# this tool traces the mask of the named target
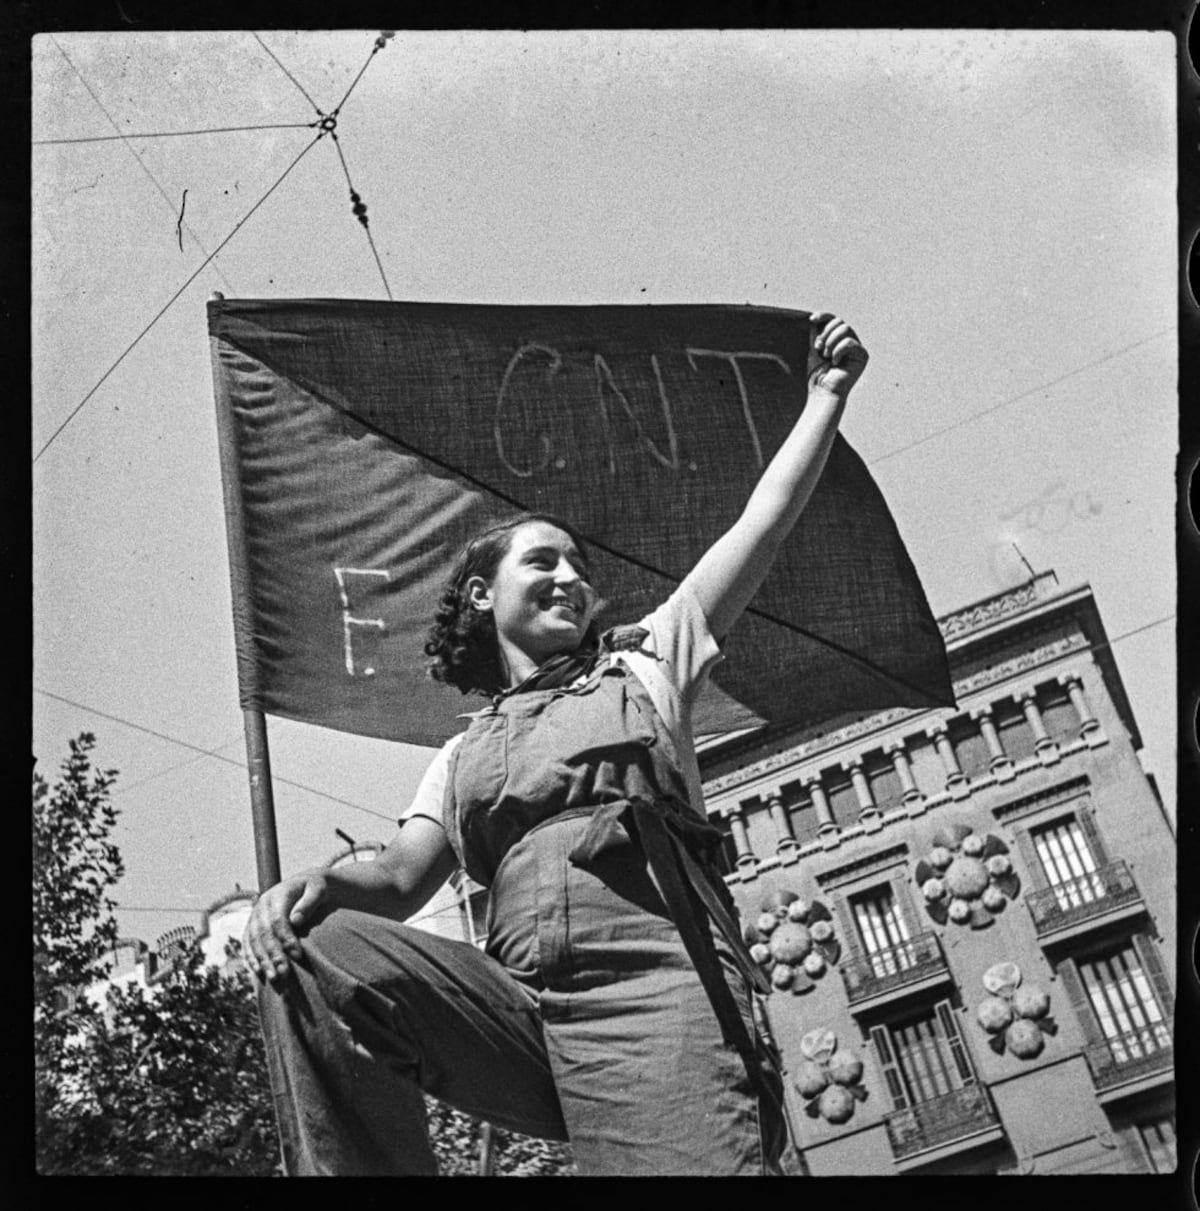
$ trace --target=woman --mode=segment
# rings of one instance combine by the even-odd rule
[[[690,705],[720,654],[719,645],[755,594],[820,476],[848,396],[868,359],[853,330],[830,313],[813,314],[806,408],[758,483],[738,521],[710,548],[665,604],[635,626],[596,635],[597,596],[590,584],[585,547],[567,524],[530,514],[484,533],[468,546],[444,595],[428,645],[435,677],[464,691],[483,691],[493,698],[434,759],[396,837],[375,861],[286,878],[258,898],[245,934],[245,959],[262,983],[260,1002],[286,1169],[289,1174],[412,1174],[437,1172],[424,1125],[423,1091],[477,1117],[528,1135],[571,1141],[581,1174],[754,1174],[777,1171],[784,1142],[779,1067],[755,1025],[752,993],[762,980],[737,936],[730,899],[715,866],[690,728]],[[488,952],[404,925],[459,865],[490,890]]]

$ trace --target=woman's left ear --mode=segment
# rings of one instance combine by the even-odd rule
[[[489,612],[492,608],[492,603],[490,587],[482,576],[472,576],[467,581],[465,586],[467,598],[473,608],[482,612]]]

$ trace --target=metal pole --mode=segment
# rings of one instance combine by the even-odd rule
[[[219,452],[230,566],[235,634],[240,671],[247,658],[243,652],[245,624],[251,614],[249,598],[249,572],[245,538],[239,465],[230,407],[218,369],[218,363],[214,351],[213,364]],[[259,707],[243,706],[243,717],[259,890],[263,891],[281,880],[265,715]],[[213,301],[224,300],[221,293],[215,292],[209,297]]]
[[[265,716],[262,711],[254,708],[244,708],[243,713],[259,891],[263,891],[279,882],[281,877]]]

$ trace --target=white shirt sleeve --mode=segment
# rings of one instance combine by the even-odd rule
[[[442,825],[444,796],[448,777],[450,757],[464,735],[459,733],[446,742],[437,752],[423,775],[410,805],[400,816],[398,821],[401,825],[412,816],[424,816]]]

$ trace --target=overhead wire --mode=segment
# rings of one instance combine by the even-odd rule
[[[176,131],[122,132],[113,135],[43,139],[32,140],[30,145],[39,146],[79,144],[126,140],[181,137],[225,133],[271,130],[312,128],[318,123],[314,122],[275,123],[222,127],[202,128]]]
[[[312,128],[320,124],[318,133],[214,250],[206,256],[199,266],[110,366],[49,437],[32,459],[35,465],[96,392],[158,321],[290,173],[316,142],[327,134],[332,134],[350,190],[354,212],[363,227],[389,299],[393,297],[376,245],[368,224],[365,205],[355,189],[335,131],[336,116],[363,76],[371,61],[393,35],[391,31],[384,31],[377,37],[368,57],[331,115],[325,115],[301,84],[257,33],[250,31],[264,50],[302,94],[318,115],[318,122],[287,124],[280,124],[279,128]],[[123,132],[57,40],[51,39],[117,133],[112,139],[119,139],[127,144],[131,136]],[[131,146],[130,151],[168,204],[174,209],[174,203]],[[203,246],[180,215],[180,224],[204,252]],[[218,265],[217,271],[228,286],[228,281]]]
[[[898,455],[1017,402],[1058,385],[1076,375],[1117,358],[1174,331],[1175,327],[1168,327],[1104,354],[1059,376],[959,419],[948,425],[924,435],[886,453],[872,458],[867,465],[873,466]]]
[[[270,48],[256,31],[251,31],[252,35],[268,55],[276,64],[284,74],[295,86],[301,93],[319,116],[324,116],[314,100],[295,77]]]
[[[337,106],[331,112],[331,116],[336,116],[349,98],[377,53],[386,47],[387,42],[394,36],[394,31],[382,31],[376,39],[366,60]]]
[[[1166,622],[1174,620],[1177,616],[1174,612],[1126,631],[1111,639],[1091,645],[1094,649],[1109,648],[1120,641],[1160,625]]]
[[[122,795],[126,795],[150,782],[166,776],[210,756],[218,754],[244,738],[240,733],[228,740],[203,752],[194,754],[179,762],[174,763],[145,776],[131,783],[123,783],[120,788]]]
[[[350,193],[353,212],[365,231],[370,247],[380,274],[389,300],[393,298],[383,265],[369,227],[367,209],[355,188],[336,131],[330,131],[331,137],[344,173]]]
[[[131,137],[120,130],[119,124],[100,99],[83,74],[58,41],[52,37],[55,45],[103,115],[117,133],[112,138],[122,141],[141,169],[151,182],[173,213],[176,208],[175,203],[133,147],[129,141]],[[203,254],[206,250],[190,225],[183,221],[180,215],[180,228],[187,231],[190,237]],[[229,289],[233,289],[219,265],[215,269]]]
[[[105,712],[86,704],[35,686],[35,692],[46,697],[149,735],[243,770],[248,768],[245,762],[224,756],[219,751],[202,747],[158,731],[124,717]],[[387,815],[306,784],[279,775],[272,772],[272,782],[292,787],[395,824],[396,817]]]
[[[220,243],[201,263],[130,343],[45,442],[33,459],[35,464],[108,378],[165,313],[271,195],[309,151],[326,133],[321,130],[303,149]]]

